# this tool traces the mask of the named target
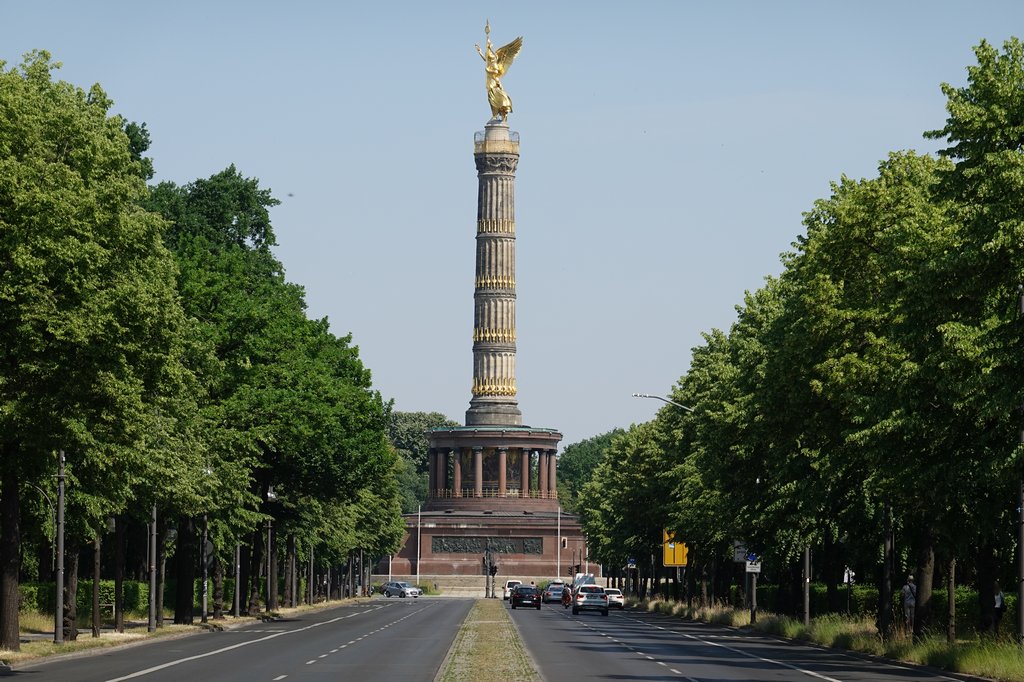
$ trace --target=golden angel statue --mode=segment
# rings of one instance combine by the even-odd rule
[[[489,20],[485,26],[486,44],[486,51],[482,51],[479,45],[475,46],[477,51],[485,62],[486,82],[488,97],[493,119],[507,120],[507,116],[512,110],[512,104],[511,99],[503,89],[500,78],[506,73],[522,47],[522,37],[518,37],[506,45],[494,50],[489,36],[490,30]]]

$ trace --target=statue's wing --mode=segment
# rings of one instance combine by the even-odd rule
[[[506,73],[511,64],[521,49],[523,40],[521,36],[515,39],[506,45],[495,51],[499,72],[499,76]]]

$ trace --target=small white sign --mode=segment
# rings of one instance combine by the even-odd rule
[[[761,573],[761,561],[746,561],[746,573]]]
[[[740,541],[734,541],[734,562],[745,562],[748,553],[747,548],[745,543]]]

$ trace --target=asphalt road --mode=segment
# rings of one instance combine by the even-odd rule
[[[16,668],[13,677],[31,682],[119,682],[136,679],[140,682],[283,682],[354,679],[367,681],[400,680],[427,682],[432,681],[473,603],[472,599],[379,599],[312,612],[291,619],[176,638],[164,638],[91,655],[45,661]]]
[[[825,682],[906,682],[973,679],[920,668],[862,658],[836,651],[723,627],[685,621],[644,611],[612,611],[606,618],[598,612],[583,612],[576,616],[559,605],[549,604],[540,609],[517,609],[510,612],[528,649],[545,679],[566,682],[581,680],[677,680],[684,682],[763,682],[817,680]]]

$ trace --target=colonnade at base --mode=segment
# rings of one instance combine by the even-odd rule
[[[520,447],[475,445],[464,447],[431,447],[428,454],[429,474],[429,497],[433,499],[456,498],[520,498],[557,499],[557,458],[555,449],[532,449]]]

